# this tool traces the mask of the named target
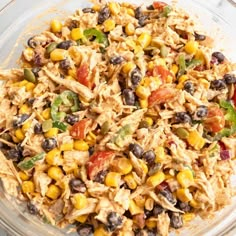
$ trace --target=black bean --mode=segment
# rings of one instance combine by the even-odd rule
[[[134,106],[135,104],[135,95],[133,91],[134,90],[128,89],[124,89],[123,91],[123,95],[125,102],[126,105]]]
[[[36,67],[40,67],[43,66],[43,56],[39,53],[35,53],[33,60],[33,62]]]
[[[178,214],[180,213],[175,213],[173,212],[170,217],[170,223],[171,227],[175,228],[176,229],[181,228],[183,226],[183,222],[182,215]]]
[[[184,90],[192,95],[193,95],[193,94],[195,90],[193,83],[189,81],[186,81],[184,84]]]
[[[67,41],[64,41],[58,44],[57,47],[58,48],[62,49],[67,50],[72,46],[75,44],[70,40],[65,40]]]
[[[99,172],[98,172],[93,181],[96,182],[103,184],[105,180],[105,178],[108,172],[107,170],[103,170]]]
[[[162,189],[159,193],[167,199],[170,203],[175,204],[176,204],[176,200],[173,195],[168,189],[164,189],[163,191]]]
[[[236,79],[235,75],[231,74],[225,74],[223,77],[223,78],[225,81],[227,85],[234,84],[236,83]]]
[[[148,10],[154,10],[155,9],[153,5],[150,5],[145,8]]]
[[[115,212],[110,212],[107,217],[107,221],[108,223],[107,227],[108,231],[113,231],[119,226],[122,224],[122,220],[121,216],[120,216]]]
[[[153,150],[148,150],[150,151],[145,151],[147,152],[143,153],[142,158],[149,164],[147,165],[152,165],[155,161],[156,156]]]
[[[116,65],[121,64],[124,60],[124,58],[120,56],[115,56],[111,58],[110,61],[111,64]]]
[[[33,70],[32,71],[36,78],[40,77],[39,76],[39,74],[38,74],[40,70],[41,72],[41,68],[39,67],[35,67],[31,69]]]
[[[219,79],[217,80],[211,81],[210,88],[216,90],[222,90],[226,88],[227,87],[225,81],[221,79]]]
[[[152,216],[153,216],[153,211],[151,210],[152,211],[145,209],[144,210],[144,215],[145,219],[147,219]]]
[[[36,123],[34,127],[34,133],[37,134],[42,134],[43,133],[42,124],[38,123]]]
[[[108,7],[103,7],[105,8],[102,8],[98,15],[98,23],[101,24],[110,17],[110,11]]]
[[[202,105],[198,107],[196,111],[196,114],[197,118],[203,118],[207,116],[208,112],[208,110],[206,106]]]
[[[207,38],[205,37],[207,36],[199,34],[195,32],[194,35],[196,41],[203,41]]]
[[[151,176],[159,171],[161,167],[161,164],[159,163],[154,163],[150,165],[149,168],[148,175]]]
[[[89,154],[89,156],[92,156],[94,152],[94,147],[92,146],[90,146],[88,150]]]
[[[78,115],[68,114],[67,114],[65,118],[65,120],[68,124],[73,125],[77,122],[79,121],[79,116]]]
[[[59,62],[59,67],[63,70],[68,70],[70,67],[70,61],[66,59]]]
[[[43,149],[47,152],[51,151],[53,149],[57,146],[57,141],[53,138],[46,138],[48,139],[44,139],[41,146],[42,146]]]
[[[94,229],[92,225],[86,224],[82,224],[77,228],[77,232],[79,236],[93,236]]]
[[[37,98],[32,97],[28,99],[27,102],[28,105],[31,106],[33,105],[36,99]]]
[[[133,70],[132,69],[131,76],[131,81],[134,86],[137,86],[140,82],[142,79],[142,75],[140,69],[136,68]]]
[[[135,143],[131,144],[129,146],[129,151],[131,151],[137,158],[141,158],[144,151],[142,147],[139,145]]]
[[[180,112],[176,113],[175,119],[177,123],[192,123],[192,119],[191,119],[190,115],[189,115],[185,112]]]
[[[185,212],[190,212],[191,210],[191,209],[190,205],[186,202],[181,202],[179,200],[176,207]]]
[[[86,8],[82,9],[83,13],[95,13],[95,11],[91,8]]]
[[[135,9],[135,18],[138,19],[143,16],[143,14],[141,8],[142,7],[139,7]]]
[[[9,150],[8,150],[6,154],[8,159],[15,160],[13,161],[19,162],[22,158],[23,157],[22,152],[23,151],[21,146],[19,145],[15,146],[17,147],[12,148]]]
[[[72,193],[85,193],[86,191],[86,186],[82,181],[82,180],[74,178],[75,179],[71,179],[69,183],[70,189]]]
[[[225,59],[225,56],[220,52],[214,52],[213,54],[212,52],[212,57],[216,58],[218,63],[222,63]]]
[[[155,205],[153,209],[153,215],[156,217],[164,211],[164,208],[163,207],[159,205]]]
[[[13,127],[16,128],[20,127],[29,117],[29,115],[27,114],[20,114],[22,115],[14,116],[13,121]]]
[[[28,201],[27,206],[28,212],[33,215],[37,215],[38,214],[38,210],[35,205],[29,202]]]
[[[148,18],[148,16],[144,15],[140,17],[139,16],[138,23],[141,27],[145,26],[146,22],[146,21]]]
[[[28,39],[27,43],[29,47],[34,49],[35,48],[40,44],[34,39],[36,37],[34,36],[33,36]]]

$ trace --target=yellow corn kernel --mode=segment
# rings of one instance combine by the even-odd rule
[[[144,121],[146,121],[149,126],[152,126],[154,122],[152,118],[150,117],[146,117],[145,116]]]
[[[144,51],[143,53],[143,49],[140,45],[136,45],[134,48],[134,54],[138,54],[142,53],[143,55]]]
[[[124,177],[124,181],[125,181],[129,188],[133,190],[134,189],[137,187],[137,184],[132,174],[129,174]]]
[[[70,80],[71,80],[75,81],[76,79],[74,77],[70,76],[66,76],[65,79]]]
[[[97,137],[93,132],[89,131],[88,135],[87,135],[85,140],[89,146],[94,146],[96,142]]]
[[[152,61],[150,61],[147,66],[148,69],[151,70],[154,68],[154,62]]]
[[[121,175],[125,175],[131,172],[132,168],[132,164],[130,160],[124,157],[125,158],[121,158],[114,160],[117,162],[115,163],[116,165],[115,167],[116,169]]]
[[[77,217],[76,220],[77,221],[81,223],[85,223],[88,217],[87,213],[86,215],[82,215]]]
[[[181,189],[177,189],[176,194],[177,198],[181,201],[184,202],[188,202],[192,200],[192,195],[189,190],[190,189],[184,188],[179,188]]]
[[[16,136],[12,136],[12,139],[14,143],[19,143],[23,140],[19,140]]]
[[[22,132],[25,134],[31,126],[32,122],[30,121],[26,121],[22,126]]]
[[[133,16],[134,18],[135,14],[135,13],[133,9],[131,8],[127,8],[126,10],[128,15]]]
[[[125,33],[129,36],[130,36],[134,35],[135,31],[135,27],[132,23],[128,23],[127,25],[126,23],[125,29]]]
[[[137,66],[132,62],[131,61],[126,63],[125,63],[122,68],[122,71],[126,74],[127,74],[135,68]]]
[[[45,158],[47,163],[50,165],[56,165],[54,166],[61,165],[63,162],[63,160],[61,156],[61,151],[56,148],[52,150],[47,153],[46,158]]]
[[[23,141],[25,137],[25,135],[23,131],[21,131],[23,130],[19,128],[15,131],[15,135],[18,140]]]
[[[27,47],[29,48],[27,48],[23,51],[23,55],[26,61],[30,62],[31,61],[34,59],[34,53],[35,53],[33,49],[34,48]],[[25,66],[24,68],[26,68]]]
[[[115,21],[112,19],[108,19],[104,21],[106,22],[103,23],[104,27],[104,32],[108,32],[112,31],[115,27]]]
[[[78,210],[79,210],[83,209],[87,207],[88,203],[87,197],[85,195],[81,193],[78,193],[74,195],[71,199],[73,206]]]
[[[193,213],[187,213],[183,214],[183,220],[184,222],[188,222],[194,219],[196,215]]]
[[[68,51],[63,49],[57,48],[51,52],[50,55],[50,59],[55,62],[64,60],[66,59],[68,55]]]
[[[146,182],[149,186],[155,187],[161,183],[165,180],[165,174],[162,172],[160,171],[155,174],[149,177]]]
[[[53,20],[52,20],[50,24],[52,32],[54,33],[58,33],[61,32],[62,28],[62,23],[59,21],[55,19]]]
[[[140,160],[139,161],[141,165],[142,170],[146,175],[148,172],[148,167],[146,163],[144,162],[146,161]]]
[[[129,203],[129,210],[132,216],[133,215],[139,214],[144,212],[143,208],[141,208],[134,202],[135,201],[131,199]]]
[[[144,208],[146,200],[146,197],[143,195],[139,195],[135,197],[134,200],[137,205],[141,208]]]
[[[25,87],[26,87],[26,91],[28,92],[32,91],[35,87],[36,85],[34,83],[30,82],[28,82]]]
[[[160,146],[158,146],[155,151],[156,156],[155,161],[156,163],[163,162],[165,159],[165,151],[164,147]]]
[[[29,180],[29,177],[25,172],[21,171],[19,172],[18,173],[18,174],[21,180],[24,181]]]
[[[120,173],[114,172],[109,172],[106,176],[105,181],[105,185],[111,187],[118,187],[120,184],[121,177]]]
[[[148,107],[148,100],[146,99],[139,99],[140,107],[143,109]]]
[[[27,86],[25,85],[29,82],[27,80],[23,80],[15,84],[19,85],[18,86],[18,87],[22,87]]]
[[[205,58],[203,53],[202,50],[198,49],[200,50],[197,50],[197,51],[194,58],[198,60],[201,60],[204,65],[205,63]]]
[[[150,93],[149,89],[141,85],[137,86],[137,87],[135,91],[136,94],[139,98],[143,99],[147,99],[150,94]]]
[[[150,34],[149,33],[145,33],[145,32],[143,33],[139,36],[137,40],[140,46],[142,46],[143,49],[144,47],[144,49],[150,45],[152,38]]]
[[[74,144],[75,143],[71,142],[69,143],[65,143],[61,144],[60,149],[60,151],[69,151],[73,150]]]
[[[180,75],[178,86],[177,84],[176,88],[181,89],[184,87],[184,82],[188,80],[190,78],[186,75],[182,75],[181,77]]]
[[[181,171],[177,174],[177,176],[176,177],[178,182],[183,188],[187,188],[194,183],[194,177],[192,171],[190,169],[186,169]]]
[[[196,208],[196,209],[200,207],[200,205],[196,200],[192,199],[192,201],[191,199],[189,203],[191,207]]]
[[[173,81],[173,77],[169,75],[168,75],[166,79],[166,83],[172,83]]]
[[[103,226],[98,226],[100,227],[96,228],[93,235],[96,236],[108,236],[111,234],[109,233],[105,230]]]
[[[50,128],[46,133],[45,131],[44,135],[46,138],[51,138],[57,136],[57,135],[59,131],[59,129],[54,127],[52,128]]]
[[[29,114],[31,110],[29,106],[27,104],[23,104],[19,110],[19,113],[22,114]]]
[[[173,64],[171,68],[171,72],[172,71],[174,75],[176,75],[179,69],[179,67],[175,64]]]
[[[61,194],[61,189],[57,186],[53,184],[51,184],[51,186],[50,184],[46,193],[46,196],[54,200],[58,199]]]
[[[74,143],[74,149],[80,151],[87,151],[89,149],[89,145],[83,140],[75,140]]]
[[[95,5],[93,5],[92,8],[93,10],[98,12],[99,11],[101,10],[101,6],[97,4]]]
[[[207,79],[202,78],[201,77],[198,81],[200,85],[201,85],[206,89],[208,90],[210,88],[210,84],[209,81],[205,80]]]
[[[152,229],[157,227],[157,219],[155,217],[151,217],[149,218],[145,221],[145,225],[146,223],[147,228]]]
[[[68,71],[68,75],[74,78],[76,78],[76,70],[74,69],[69,69]]]
[[[46,120],[50,119],[51,117],[51,109],[49,108],[47,108],[43,110],[41,116],[42,114],[42,117]]]
[[[135,50],[134,49],[136,46],[136,44],[134,40],[130,39],[126,39],[125,43],[131,50]]]
[[[108,5],[110,12],[114,15],[118,15],[120,11],[120,7],[119,3],[114,2],[110,2]]]
[[[53,166],[49,168],[47,174],[48,172],[48,176],[53,179],[57,181],[61,179],[64,175],[62,170],[61,168],[56,166]]]
[[[25,181],[22,183],[22,187],[21,185],[23,193],[33,193],[35,189],[35,186],[33,182],[31,181]]]
[[[84,34],[83,36],[83,30],[80,28],[73,28],[71,31],[71,38],[76,41],[82,38],[83,38]]]
[[[191,132],[190,132],[188,137],[187,138],[188,143],[197,150],[200,150],[205,144],[205,139],[195,130]]]
[[[186,43],[184,48],[186,53],[191,54],[196,54],[199,45],[197,41],[189,40],[191,41],[189,41]]]

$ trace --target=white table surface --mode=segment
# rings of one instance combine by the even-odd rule
[[[226,1],[224,0],[208,0],[209,3],[215,6],[218,6],[219,10],[219,12],[223,13],[223,14],[226,18],[226,20],[231,21],[234,19],[235,19],[236,8],[232,8],[230,4],[226,3]],[[11,0],[0,0],[0,11],[8,4],[13,1]],[[10,236],[12,235],[7,235],[4,231],[0,229],[0,236]]]

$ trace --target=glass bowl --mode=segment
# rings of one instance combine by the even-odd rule
[[[63,17],[73,13],[78,8],[88,7],[90,3],[86,1],[64,0],[42,0],[38,1],[24,0],[13,0],[4,8],[0,12],[0,19],[1,23],[0,34],[0,53],[1,68],[6,68],[17,67],[17,60],[20,56],[24,45],[29,37],[38,33],[48,27],[49,20],[56,17],[63,20]],[[215,49],[224,50],[225,55],[230,59],[236,61],[236,45],[234,41],[236,34],[235,28],[236,24],[236,17],[232,19],[235,8],[227,4],[227,16],[222,16],[221,12],[222,6],[225,7],[226,1],[219,1],[218,5],[215,0],[210,1],[196,0],[179,0],[177,4],[198,19],[203,26],[203,29],[216,40]],[[59,236],[66,235],[68,229],[60,230],[42,222],[38,218],[28,214],[25,210],[24,204],[5,194],[2,184],[0,184],[0,227],[7,231],[10,236]],[[236,235],[236,198],[234,198],[231,205],[228,206],[221,211],[217,213],[215,217],[204,221],[199,218],[197,218],[187,227],[180,231],[180,236],[192,235],[193,236],[205,236]],[[129,2],[137,4],[144,4],[144,0],[128,0]],[[232,179],[234,186],[236,186],[236,179],[234,176]],[[149,5],[152,1],[145,1],[145,5]],[[70,233],[69,235],[76,235],[76,233]],[[230,10],[232,14],[232,18],[229,14]],[[175,235],[173,232],[169,235]]]

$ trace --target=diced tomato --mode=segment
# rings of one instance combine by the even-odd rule
[[[90,124],[91,124],[91,120],[89,119],[85,119],[81,120],[77,122],[73,125],[71,129],[70,134],[74,139],[84,139],[87,133],[87,129]]]
[[[173,90],[169,88],[161,88],[161,87],[156,90],[152,92],[148,99],[148,105],[149,107],[153,107],[154,105],[159,104],[166,102],[170,100],[176,96],[176,92]]]
[[[155,1],[154,3],[153,1],[153,6],[155,9],[162,10],[166,5],[167,7],[167,3],[159,1]]]
[[[92,84],[91,85],[91,80],[90,82],[88,77],[89,73],[89,70],[88,65],[84,63],[84,64],[81,65],[77,70],[77,78],[78,82],[89,88],[91,88]]]
[[[169,189],[169,186],[167,182],[165,181],[164,181],[156,187],[157,192],[158,191],[162,191],[166,189],[170,190]]]
[[[211,132],[218,132],[224,128],[225,124],[225,120],[223,111],[218,107],[214,106],[208,108],[208,113],[207,117],[204,122],[204,125],[205,129]]]
[[[232,99],[235,107],[236,107],[236,85],[235,87],[234,94]]]
[[[115,155],[116,154],[112,151],[101,151],[94,153],[90,158],[88,163],[87,164],[87,174],[89,178],[89,179],[93,180],[96,175],[102,170],[106,170],[109,165],[109,164],[114,157]]]
[[[159,76],[160,76],[161,79],[164,84],[167,80],[168,76],[172,76],[173,78],[173,74],[170,71],[166,69],[162,66],[160,65],[158,65],[154,67],[153,70],[153,75],[154,77]]]

